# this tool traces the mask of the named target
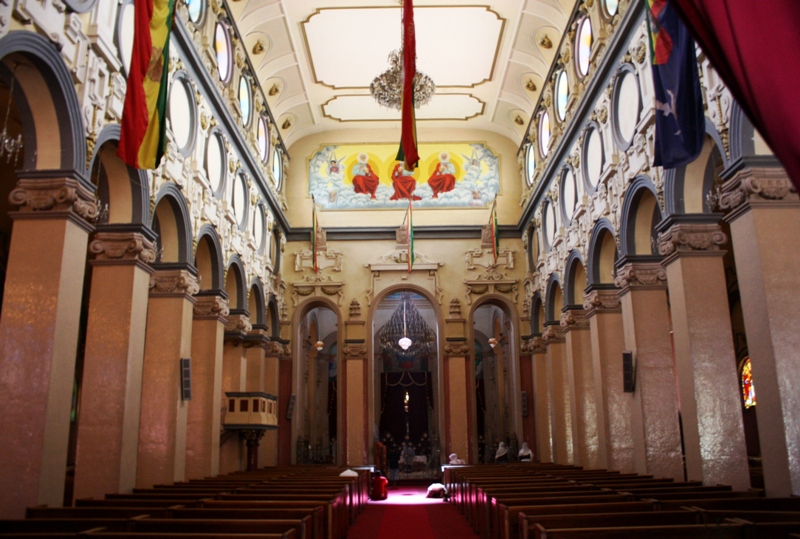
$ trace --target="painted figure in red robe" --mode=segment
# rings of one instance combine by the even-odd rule
[[[450,162],[450,158],[448,152],[442,152],[439,157],[439,162],[436,167],[428,182],[433,192],[433,198],[438,198],[439,194],[453,190],[455,186],[455,166]]]
[[[353,168],[353,187],[355,192],[361,194],[369,194],[371,199],[376,199],[375,193],[379,184],[379,178],[372,170],[368,162],[368,156],[363,153],[358,156],[358,161]]]
[[[412,198],[414,200],[421,200],[421,196],[413,195],[414,190],[416,189],[417,183],[413,175],[413,171],[406,171],[402,162],[396,164],[392,173],[392,184],[394,189],[394,193],[389,200],[396,200]]]

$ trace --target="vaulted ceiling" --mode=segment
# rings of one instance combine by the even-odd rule
[[[399,127],[399,112],[381,107],[370,96],[369,85],[373,78],[389,68],[388,54],[401,46],[401,0],[229,0],[229,6],[287,147],[310,134],[347,129]],[[451,6],[440,0],[415,0],[418,69],[431,77],[438,87],[433,101],[417,110],[418,130],[423,141],[425,128],[489,130],[507,137],[516,144],[520,143],[576,0],[459,0]]]

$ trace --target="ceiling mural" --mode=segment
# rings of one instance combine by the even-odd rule
[[[483,143],[420,144],[420,165],[413,173],[404,170],[402,163],[396,160],[398,144],[363,144],[327,145],[321,148],[310,157],[308,164],[309,193],[323,209],[338,210],[391,208],[405,208],[411,198],[417,208],[457,208],[474,207],[485,208],[500,193],[500,176],[498,156]]]
[[[399,48],[401,36],[401,2],[397,0],[235,0],[226,4],[241,34],[247,51],[287,146],[311,134],[348,129],[399,129],[399,113],[379,106],[370,97],[369,83],[389,67],[388,54]],[[520,144],[556,51],[576,0],[463,0],[447,6],[441,0],[414,0],[418,69],[431,77],[438,88],[434,99],[416,112],[425,129],[488,130]],[[425,130],[418,135],[425,142]]]

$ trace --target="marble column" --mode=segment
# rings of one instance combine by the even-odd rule
[[[537,336],[532,339],[532,356],[535,393],[534,404],[534,410],[536,421],[536,458],[542,462],[553,462],[553,441],[551,405],[552,399],[548,374],[547,348],[542,338]]]
[[[193,309],[195,305],[194,295],[199,291],[196,276],[189,269],[157,269],[151,276],[142,378],[142,390],[136,486],[140,488],[148,488],[158,484],[171,484],[185,479],[186,451],[186,438],[189,401],[182,399],[180,358],[191,358]]]
[[[136,480],[139,421],[140,416],[142,372],[151,268],[149,264],[156,259],[151,233],[143,231],[98,231],[88,249],[96,256],[91,262],[92,272],[82,379],[81,404],[74,485],[74,498],[103,497],[106,493],[131,492]]]
[[[245,351],[243,344],[245,335],[252,329],[248,312],[240,310],[232,310],[226,318],[224,337],[222,367],[222,384],[220,395],[222,402],[221,408],[227,406],[226,392],[238,392],[245,391],[246,364]],[[219,454],[220,458],[219,473],[224,474],[245,469],[245,448],[244,443],[237,433],[232,431],[224,431],[221,436]]]
[[[718,215],[707,215],[670,217],[660,225],[659,248],[667,273],[684,441],[686,470],[688,480],[700,480],[707,485],[726,484],[737,490],[745,490],[750,487],[736,358],[731,327],[730,312],[723,259],[725,252],[719,247],[728,241],[718,222]]]
[[[574,464],[572,429],[571,402],[572,397],[568,377],[565,339],[559,325],[554,322],[548,322],[543,333],[542,338],[546,344],[548,390],[551,400],[550,406],[551,414],[553,458],[556,464]]]
[[[584,307],[590,326],[591,347],[595,390],[597,399],[599,467],[631,474],[635,471],[631,411],[633,400],[633,394],[623,392],[623,375],[622,354],[625,349],[622,312],[617,290],[612,284],[610,288],[601,288],[596,285],[589,288],[585,296]]]
[[[620,293],[626,349],[633,353],[635,372],[635,391],[631,410],[635,471],[638,473],[683,480],[684,476],[682,457],[676,382],[673,365],[669,307],[667,302],[666,270],[649,256],[640,261],[628,261],[618,268],[615,285],[621,289]]]
[[[191,354],[192,362],[192,397],[188,407],[186,451],[186,479],[197,479],[218,475],[220,459],[219,451],[221,422],[223,345],[226,317],[229,313],[228,299],[217,293],[197,295],[193,313]]]
[[[75,364],[88,236],[93,227],[88,223],[98,215],[91,188],[77,179],[38,177],[47,171],[35,171],[36,178],[22,178],[9,196],[9,202],[20,210],[10,214],[14,222],[10,245],[0,325],[0,443],[3,453],[0,463],[0,517],[5,518],[23,518],[25,507],[40,504],[59,506],[63,503]]]
[[[569,309],[563,313],[560,324],[566,340],[566,361],[571,398],[570,403],[574,464],[592,469],[600,468],[598,428],[597,401],[591,350],[591,338],[588,321],[585,312],[581,309]]]
[[[797,286],[800,267],[800,204],[796,190],[782,168],[754,165],[740,171],[724,183],[719,200],[719,209],[726,211],[725,220],[730,224],[730,228],[757,401],[756,409],[766,492],[768,496],[800,495],[800,364],[800,333],[797,329],[797,322],[800,318],[800,302],[797,295]]]

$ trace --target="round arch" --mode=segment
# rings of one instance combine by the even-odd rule
[[[193,260],[192,241],[193,235],[188,204],[177,185],[173,183],[166,183],[159,190],[156,196],[154,212],[152,216],[151,228],[156,229],[155,223],[158,218],[162,230],[156,231],[159,235],[159,242],[168,259],[159,262],[176,263],[188,263]],[[162,203],[169,205],[170,210],[162,210]]]
[[[653,255],[651,240],[654,236],[655,228],[663,218],[658,202],[657,190],[649,177],[640,174],[632,181],[625,194],[623,203],[620,233],[621,257],[636,255]]]
[[[266,306],[266,320],[271,338],[276,339],[280,338],[280,318],[279,307],[275,295],[269,294]]]
[[[197,241],[197,247],[194,259],[199,275],[203,276],[205,280],[210,282],[200,282],[201,290],[212,290],[216,292],[222,292],[225,288],[223,266],[224,268],[224,262],[221,245],[215,228],[209,224],[205,224],[201,228],[198,234]],[[207,261],[201,264],[200,258],[201,247],[204,243],[208,252]]]
[[[565,267],[565,279],[563,292],[565,306],[582,308],[583,302],[583,292],[587,285],[587,277],[586,268],[582,255],[576,250],[572,250],[567,260]]]
[[[560,322],[561,310],[564,305],[563,285],[557,275],[554,273],[550,275],[546,288],[545,309],[545,314],[546,318],[545,323]]]
[[[231,312],[235,312],[240,314],[247,311],[247,297],[248,291],[246,287],[246,275],[243,262],[237,254],[233,254],[228,262],[226,272],[225,289],[229,299]]]
[[[595,224],[590,236],[587,265],[586,265],[588,285],[593,286],[604,284],[613,284],[615,268],[619,255],[614,238],[615,232],[612,224],[606,218],[601,218]]]
[[[541,335],[544,329],[545,316],[544,315],[544,302],[540,291],[536,291],[532,297],[531,304],[531,315],[530,319],[531,329],[531,333],[533,336],[537,336]]]
[[[255,276],[251,280],[248,290],[248,310],[250,314],[250,320],[254,327],[258,326],[264,330],[266,327],[266,297],[262,282],[259,276]]]
[[[86,176],[86,139],[80,104],[71,75],[58,50],[49,40],[33,32],[23,31],[12,31],[0,40],[0,75],[8,85],[13,74],[15,82],[15,97],[22,120],[25,153],[21,172],[37,170],[59,170],[61,176],[72,176],[91,188]]]

